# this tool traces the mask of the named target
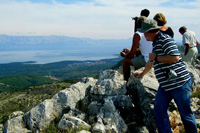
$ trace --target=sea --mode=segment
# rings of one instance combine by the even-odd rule
[[[103,47],[96,47],[91,48],[91,47],[86,48],[82,47],[71,49],[67,48],[59,49],[51,49],[45,50],[47,49],[37,50],[32,50],[30,49],[26,50],[22,50],[24,49],[20,47],[18,48],[14,47],[7,50],[0,49],[0,64],[2,64],[14,62],[33,62],[37,64],[44,64],[62,61],[78,61],[95,60],[108,59],[112,58],[116,58],[120,57],[120,53],[123,49],[124,48],[130,48],[131,46],[131,42],[119,46],[107,45],[103,45]]]
[[[90,51],[72,50],[27,50],[21,51],[17,50],[19,51],[0,51],[0,64],[2,64],[14,62],[26,62],[31,61],[36,63],[37,64],[45,64],[54,62],[65,61],[77,61],[94,60],[98,60],[105,59],[116,58],[120,56],[119,53],[121,52],[113,52],[97,51]]]

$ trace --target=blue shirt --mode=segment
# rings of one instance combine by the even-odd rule
[[[153,53],[155,53],[159,56],[169,55],[174,56],[180,56],[180,58],[178,62],[172,63],[163,63],[154,61],[154,69],[156,77],[161,87],[166,91],[170,90],[175,89],[184,85],[191,77],[185,66],[185,65],[183,62],[177,47],[175,40],[168,35],[161,32],[159,32],[154,39],[153,44]],[[172,71],[174,72],[176,76],[172,78],[170,78],[170,71]]]

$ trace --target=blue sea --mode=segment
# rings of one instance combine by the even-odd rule
[[[100,51],[96,51],[90,52],[92,51],[71,50],[31,50],[27,51],[0,51],[0,61],[1,65],[2,63],[21,62],[34,61],[38,64],[43,64],[55,62],[64,61],[74,60],[78,61],[91,60],[98,60],[102,59],[115,58],[119,56],[119,53],[117,52],[110,52]]]

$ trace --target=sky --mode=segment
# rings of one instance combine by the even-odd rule
[[[133,36],[133,22],[131,19],[131,17],[139,16],[141,10],[146,8],[150,10],[150,14],[148,18],[153,18],[156,13],[162,13],[166,16],[167,22],[166,26],[170,26],[174,30],[175,36],[175,40],[181,40],[182,37],[178,31],[181,26],[186,26],[190,30],[195,32],[200,41],[200,19],[199,15],[200,11],[200,0],[0,0],[0,34],[12,35],[17,36],[40,36],[57,35],[75,37],[97,39],[127,39]]]

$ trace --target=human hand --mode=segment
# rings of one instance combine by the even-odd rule
[[[126,48],[121,52],[129,53],[130,51],[130,49]]]
[[[131,17],[133,21],[134,20],[135,20],[139,17]]]
[[[125,49],[124,48],[122,52],[120,52],[120,55],[123,57],[127,56],[125,55],[130,52],[130,49],[126,48]]]
[[[125,57],[126,53],[124,52],[120,52],[120,55],[123,57]]]
[[[143,78],[143,76],[144,76],[142,72],[135,72],[134,75],[136,78]]]

